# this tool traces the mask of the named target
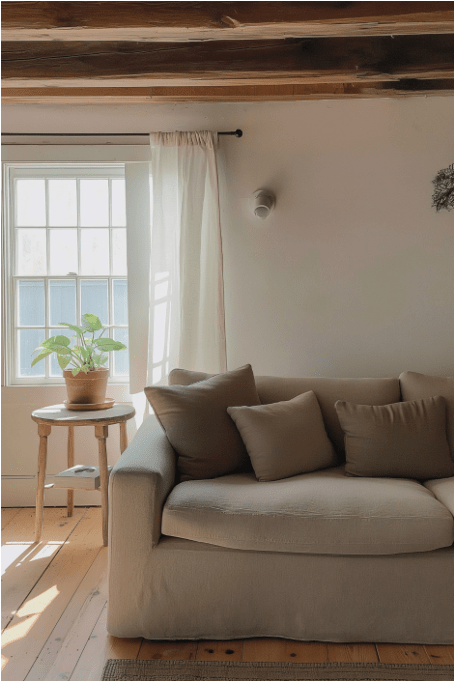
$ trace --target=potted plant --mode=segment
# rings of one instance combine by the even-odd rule
[[[106,329],[96,315],[88,313],[82,315],[82,328],[63,322],[58,324],[75,332],[76,343],[71,347],[71,339],[63,335],[57,335],[43,341],[32,353],[39,352],[32,362],[31,367],[52,353],[56,353],[59,365],[63,371],[67,390],[68,404],[81,404],[100,405],[104,403],[109,373],[108,369],[103,366],[107,361],[107,352],[126,349],[125,344],[103,336]]]

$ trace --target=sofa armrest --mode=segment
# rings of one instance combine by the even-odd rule
[[[454,477],[448,477],[450,478],[437,479],[426,481],[423,485],[435,496],[437,500],[441,502],[451,513],[454,517]]]
[[[109,529],[109,546],[121,544],[125,552],[129,551],[132,540],[156,546],[160,538],[162,509],[166,498],[174,485],[175,475],[175,453],[161,427],[154,416],[147,416],[133,439],[112,470],[109,483],[109,504],[110,508]]]
[[[175,480],[175,454],[161,427],[153,415],[144,420],[133,439],[112,470],[109,483],[109,529],[108,550],[109,572],[108,629],[112,635],[121,635],[121,623],[129,618],[132,622],[142,610],[153,549],[160,541],[162,508]]]

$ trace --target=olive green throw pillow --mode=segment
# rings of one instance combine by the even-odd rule
[[[448,477],[454,475],[454,463],[450,455],[446,431],[446,401],[442,396],[431,398],[379,406],[359,405],[337,400],[335,407],[345,435],[346,463],[346,473],[350,475],[370,477],[401,477],[421,480]]]
[[[237,426],[250,457],[258,481],[269,481],[281,479],[336,465],[336,457],[334,448],[327,435],[318,401],[313,391],[308,391],[290,400],[266,405],[230,407],[227,411]]]
[[[145,388],[145,393],[159,421],[178,456],[178,468],[181,480],[203,479],[221,476],[232,472],[250,464],[245,447],[237,430],[227,413],[227,407],[242,405],[256,405],[260,403],[251,366],[247,365],[236,370],[217,375],[189,386],[177,385],[162,387],[154,386]]]

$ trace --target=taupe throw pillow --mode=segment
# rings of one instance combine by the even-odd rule
[[[247,405],[256,405],[260,403],[251,366],[247,365],[236,370],[216,375],[206,380],[186,386],[150,387],[145,388],[145,393],[153,409],[171,444],[178,455],[178,467],[182,481],[218,477],[232,472],[249,463],[247,452],[236,428],[227,413],[228,406]]]
[[[346,474],[370,477],[401,477],[417,479],[427,479],[448,477],[454,474],[454,463],[450,456],[446,432],[446,401],[442,396],[431,398],[379,406],[359,405],[337,400],[335,407],[345,435],[346,463]]]
[[[229,407],[227,411],[234,421],[240,433],[249,455],[258,481],[268,481],[281,479],[335,465],[336,459],[334,448],[326,433],[319,404],[313,391],[309,391],[290,400],[271,404],[247,407]]]

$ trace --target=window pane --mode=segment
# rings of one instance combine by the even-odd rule
[[[128,349],[125,350],[115,351],[112,353],[113,357],[113,375],[118,376],[125,376],[129,374],[129,356]],[[128,347],[129,334],[127,329],[114,329],[114,339],[123,343]]]
[[[49,226],[77,226],[77,207],[76,180],[72,179],[64,179],[60,180],[49,180]]]
[[[110,273],[109,260],[109,230],[105,229],[85,229],[80,231],[81,237],[81,271],[82,275],[105,275]]]
[[[44,281],[18,281],[18,300],[19,326],[45,326],[45,296]]]
[[[113,280],[113,324],[118,325],[128,325],[128,309],[127,286],[127,280]]]
[[[74,280],[51,280],[49,283],[50,299],[50,324],[54,326],[62,322],[76,325],[76,284]],[[62,329],[62,334],[65,332]]]
[[[127,275],[127,270],[126,229],[112,229],[112,274],[117,275]]]
[[[80,222],[81,226],[93,227],[98,226],[109,226],[108,187],[108,180],[104,179],[82,179],[80,182]]]
[[[30,366],[33,359],[32,354],[36,348],[45,338],[45,334],[44,330],[22,330],[18,332],[18,375],[21,377],[45,377],[45,359],[39,362],[32,368]]]
[[[107,280],[88,280],[86,281],[81,281],[81,313],[84,314],[89,313],[94,314],[100,318],[101,322],[105,325],[109,324],[108,315],[108,284]]]
[[[77,229],[49,229],[50,245],[50,275],[59,275],[73,273],[78,273],[77,236]]]
[[[46,257],[46,229],[16,229],[17,265],[17,270],[16,274],[23,276],[41,276],[47,274]]]
[[[111,200],[112,210],[112,226],[126,226],[125,194],[125,179],[114,179],[112,182],[112,196]]]
[[[62,377],[62,370],[58,363],[57,354],[53,353],[49,356],[50,362],[50,375],[53,377]],[[49,333],[49,337],[58,335],[62,335],[72,339],[73,334],[75,336],[74,332],[68,329],[64,329],[63,327],[51,328]],[[73,339],[71,342],[71,347],[75,344]]]
[[[45,196],[45,180],[37,179],[24,179],[22,180],[16,180],[16,224],[19,226],[46,226]]]

